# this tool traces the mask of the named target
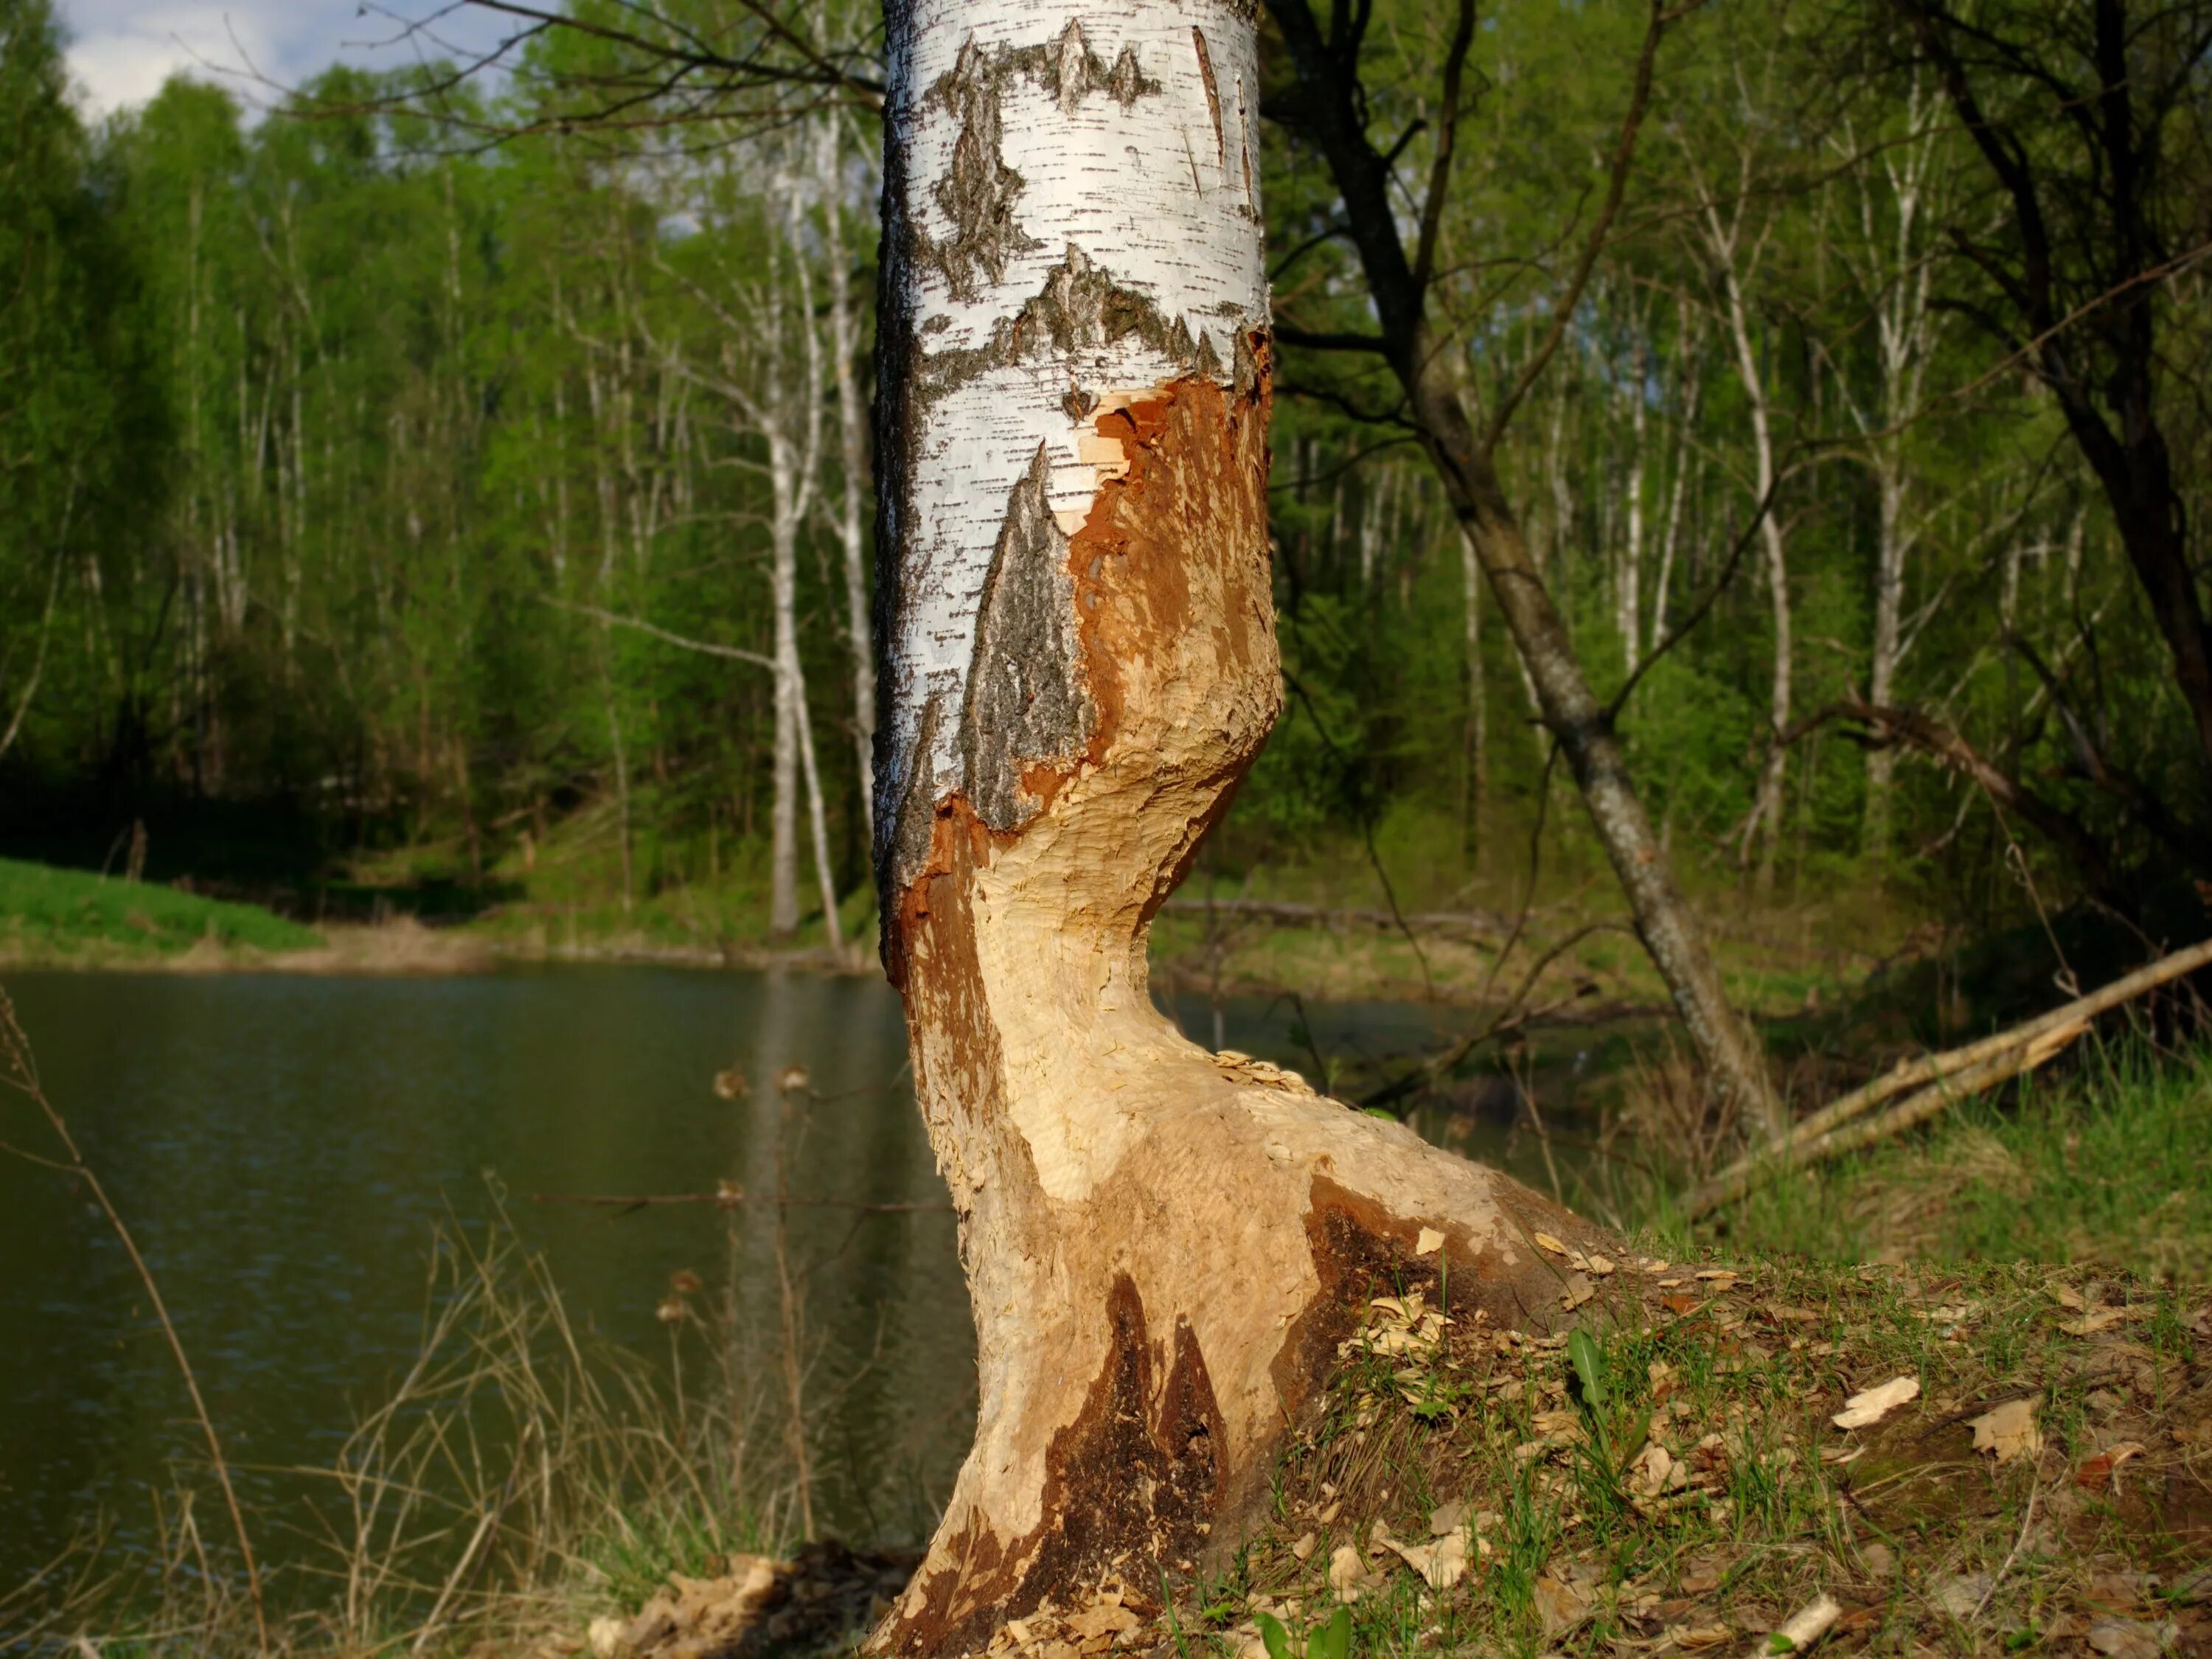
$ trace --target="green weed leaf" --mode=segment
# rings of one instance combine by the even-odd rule
[[[1255,1614],[1255,1621],[1264,1646],[1270,1659],[1291,1659],[1288,1633],[1279,1620],[1265,1611]]]
[[[1327,1624],[1315,1630],[1308,1643],[1307,1659],[1348,1659],[1351,1644],[1351,1615],[1348,1607],[1340,1605]]]
[[[1584,1401],[1594,1412],[1602,1408],[1605,1402],[1602,1355],[1597,1342],[1587,1331],[1577,1329],[1569,1337],[1568,1352],[1575,1370],[1581,1382]]]

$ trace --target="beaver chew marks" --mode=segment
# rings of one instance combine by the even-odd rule
[[[908,1596],[921,1601],[901,1622],[896,1649],[909,1655],[980,1650],[1004,1621],[1032,1613],[1046,1596],[1112,1582],[1148,1586],[1163,1565],[1188,1571],[1195,1567],[1208,1523],[1226,1495],[1224,1426],[1202,1355],[1188,1321],[1176,1321],[1170,1353],[1151,1335],[1141,1296],[1125,1273],[1112,1284],[1104,1310],[1110,1335],[1107,1358],[1079,1416],[1055,1436],[1048,1455],[1046,1517],[1038,1532],[1005,1550],[983,1535],[972,1537],[962,1569],[927,1573]]]

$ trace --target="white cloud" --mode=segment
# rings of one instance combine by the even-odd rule
[[[487,50],[507,32],[497,15],[464,5],[449,9],[422,0],[371,9],[356,0],[59,0],[70,65],[85,108],[95,117],[151,98],[171,73],[181,72],[234,88],[250,106],[265,104],[334,62],[379,68]],[[407,18],[430,20],[423,30],[410,36]]]

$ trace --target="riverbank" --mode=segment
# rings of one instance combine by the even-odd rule
[[[173,887],[0,858],[0,967],[143,968],[185,961],[211,964],[251,955],[269,957],[301,955],[329,947],[318,933],[258,906],[213,899]]]
[[[1263,1614],[1284,1626],[1291,1659],[1319,1659],[1341,1606],[1352,1654],[1744,1654],[1815,1611],[1832,1653],[2055,1651],[2135,1659],[2205,1651],[2212,1531],[2212,1312],[2203,1285],[2212,1241],[2212,1049],[2169,1055],[2141,1041],[2100,1050],[2006,1109],[1971,1108],[1871,1157],[1805,1175],[1695,1235],[1648,1217],[1611,1263],[1561,1261],[1589,1283],[1525,1331],[1420,1320],[1443,1289],[1425,1260],[1389,1263],[1346,1298],[1370,1339],[1347,1346],[1327,1395],[1283,1455],[1274,1506],[1245,1547],[1193,1572],[1083,1590],[993,1642],[996,1659],[1094,1659],[1115,1650],[1178,1659],[1271,1659]],[[774,1364],[728,1365],[740,1294],[775,1296],[758,1277],[731,1288],[676,1272],[657,1316],[685,1362],[671,1373],[578,1330],[544,1265],[500,1231],[478,1239],[442,1233],[425,1352],[349,1444],[333,1491],[437,1490],[436,1502],[338,1565],[370,1588],[339,1605],[313,1569],[284,1581],[277,1650],[293,1659],[358,1659],[393,1648],[499,1659],[671,1659],[705,1637],[759,1659],[844,1650],[883,1609],[916,1538],[908,1532],[850,1552],[805,1536]],[[213,1586],[188,1571],[138,1579],[112,1557],[68,1582],[110,1588],[42,1607],[46,1632],[103,1644],[161,1629],[179,1656],[248,1651],[247,1607],[216,1538]],[[426,1462],[465,1421],[494,1431],[454,1485]],[[1853,1429],[1833,1421],[1853,1396],[1905,1379],[1911,1398]],[[810,1437],[814,1481],[830,1479],[837,1437]],[[535,1448],[519,1487],[501,1446]],[[1591,1340],[1580,1353],[1550,1322],[1573,1319]],[[471,1542],[496,1512],[495,1546]]]

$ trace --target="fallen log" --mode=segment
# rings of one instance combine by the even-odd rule
[[[1934,1117],[1952,1103],[2038,1068],[2086,1033],[2097,1016],[2212,963],[2212,939],[2161,958],[2095,991],[2008,1030],[1967,1045],[1907,1062],[1809,1115],[1778,1141],[1738,1159],[1692,1192],[1685,1206],[1689,1219],[1698,1219],[1786,1173],[1871,1144]],[[1866,1121],[1868,1115],[1893,1101],[1898,1103]]]
[[[1390,933],[1407,928],[1418,932],[1473,936],[1504,934],[1510,926],[1506,918],[1487,912],[1411,913],[1401,919],[1387,909],[1332,907],[1299,902],[1249,898],[1212,899],[1179,896],[1168,900],[1162,908],[1166,914],[1188,916],[1212,914],[1238,919],[1268,921],[1279,926],[1340,929],[1357,926]]]

